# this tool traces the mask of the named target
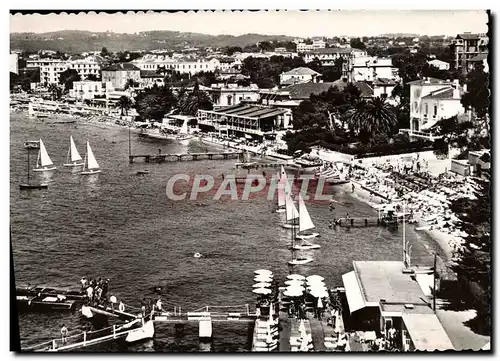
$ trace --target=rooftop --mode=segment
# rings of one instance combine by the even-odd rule
[[[288,111],[285,109],[274,108],[251,105],[238,104],[233,106],[226,107],[215,111],[209,111],[209,112],[223,115],[234,116],[241,116],[250,118],[259,119],[267,118],[286,113]]]
[[[396,81],[388,78],[377,78],[377,79],[373,81],[373,85],[376,86],[392,85],[396,85],[397,83]]]
[[[354,261],[353,265],[365,302],[380,302],[382,299],[384,304],[407,304],[420,305],[425,304],[425,297],[418,283],[411,278],[410,275],[402,272],[405,268],[402,261]]]
[[[357,87],[360,91],[361,93],[361,97],[372,97],[374,93],[373,90],[367,83],[363,82],[352,82],[353,85]],[[348,79],[340,78],[336,80],[336,81],[332,83],[332,86],[336,86],[339,91],[343,91],[344,89],[349,83],[347,80]]]
[[[321,49],[314,49],[310,51],[309,52],[309,53],[316,54],[329,54],[348,53],[352,53],[353,49],[354,48],[323,48]]]
[[[113,64],[102,70],[105,71],[129,71],[134,70],[139,71],[140,69],[134,65],[130,63],[121,63],[117,64]]]
[[[322,83],[301,83],[288,86],[281,90],[285,92],[288,92],[292,100],[297,99],[308,99],[312,93],[316,95],[326,91],[336,83],[332,82],[324,82]]]
[[[454,88],[448,86],[436,90],[432,92],[427,95],[422,97],[422,99],[453,99],[454,97]],[[460,89],[460,93],[462,94],[464,89]]]
[[[481,53],[470,59],[467,61],[482,61],[486,59],[487,59],[488,55],[488,54],[486,51],[485,53]]]
[[[444,80],[431,77],[427,77],[427,78],[417,80],[407,83],[410,85],[437,85],[441,84],[446,85],[452,85],[453,83],[449,81]]]
[[[321,74],[309,68],[305,67],[300,67],[291,70],[287,72],[282,73],[281,75],[321,75]]]
[[[478,40],[483,37],[486,37],[486,34],[481,34],[465,33],[461,33],[463,34],[458,34],[456,38],[458,39],[471,40]]]

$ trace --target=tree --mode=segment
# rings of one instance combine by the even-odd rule
[[[471,294],[475,298],[474,307],[477,311],[476,324],[482,329],[478,331],[484,334],[491,334],[491,229],[491,206],[490,183],[483,181],[478,181],[477,185],[478,189],[475,193],[476,199],[462,198],[452,201],[450,208],[457,216],[460,219],[459,228],[467,234],[464,240],[464,247],[459,248],[455,253],[453,271],[455,271],[461,282],[469,283],[473,283],[479,286],[479,291]]]
[[[57,100],[61,98],[62,92],[61,88],[56,84],[55,83],[51,83],[50,85],[49,83],[48,89],[49,93],[51,93],[52,100]]]
[[[125,115],[129,116],[128,115],[128,111],[131,107],[132,106],[132,102],[129,97],[125,96],[121,96],[118,100],[118,104],[117,105],[121,110],[121,115],[123,116],[125,110]]]
[[[388,136],[392,134],[396,128],[397,120],[392,106],[387,103],[385,98],[381,97],[377,97],[366,101],[363,99],[356,101],[352,107],[346,113],[352,131],[356,134],[358,134],[363,143],[368,143],[378,135],[384,135]]]
[[[106,47],[102,47],[101,51],[101,55],[102,57],[106,57],[110,55],[110,54],[107,48]]]
[[[194,91],[182,93],[178,101],[178,106],[181,112],[181,114],[195,116],[199,109],[209,110],[213,110],[213,105],[211,100],[209,96],[205,91],[201,91],[197,82],[195,85],[192,90]]]
[[[139,85],[138,84],[138,83],[132,79],[128,79],[124,87],[125,91],[126,90],[130,88],[133,88]]]
[[[350,41],[350,46],[353,48],[361,49],[362,50],[366,49],[366,45],[362,42],[360,38],[352,38]]]
[[[473,108],[479,119],[484,119],[488,113],[490,96],[489,91],[489,78],[488,74],[484,72],[484,68],[482,63],[474,68],[475,69],[468,73],[466,82],[467,86],[467,91],[462,97],[461,101],[465,108]]]
[[[135,97],[135,108],[139,115],[144,119],[148,119],[161,120],[167,112],[169,112],[176,104],[176,100],[171,89],[167,86],[159,87],[156,84],[152,87],[142,91]]]
[[[68,91],[73,88],[73,82],[82,80],[81,79],[79,73],[74,69],[68,69],[59,74],[59,83],[63,85],[65,90]]]

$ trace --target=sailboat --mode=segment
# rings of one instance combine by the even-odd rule
[[[67,164],[63,164],[63,166],[68,167],[74,167],[83,166],[84,164],[80,155],[77,149],[73,139],[71,135],[70,138],[70,147],[68,151],[66,163]]]
[[[303,199],[299,192],[299,229],[299,233],[315,228],[315,226],[312,221]],[[314,233],[298,234],[296,238],[301,240],[317,237],[319,236],[319,233],[313,232]]]
[[[36,168],[33,170],[37,172],[55,170],[56,168],[47,152],[47,151],[42,140],[40,138],[39,145],[39,151],[38,155]]]
[[[277,191],[278,193],[278,207],[276,211],[277,213],[281,213],[286,211],[285,206],[285,192],[283,180],[283,173],[284,171],[282,166],[282,171],[280,175],[278,172],[278,180],[279,178]]]
[[[299,233],[309,230],[314,228],[315,226],[312,221],[306,208],[302,197],[299,192]],[[317,244],[308,243],[307,239],[314,238],[320,235],[317,233],[310,233],[308,234],[300,234],[296,235],[296,239],[302,240],[302,244],[298,245],[297,244],[293,246],[293,250],[304,250],[317,249],[322,247]]]
[[[296,248],[295,241],[296,236],[294,227],[291,231],[292,249],[292,259],[287,263],[290,265],[301,265],[309,263],[313,261],[313,259],[309,257],[297,257],[295,252]]]
[[[97,162],[90,146],[89,142],[87,140],[87,152],[85,158],[83,171],[80,173],[83,175],[89,175],[98,173],[102,172]]]
[[[188,121],[189,120],[185,119],[176,137],[176,140],[181,141],[181,143],[186,143],[191,139],[195,136],[189,133],[188,125]]]
[[[29,141],[25,143],[25,149],[26,147],[28,153],[27,162],[27,183],[20,184],[20,190],[35,189],[47,189],[48,185],[43,183],[39,184],[32,184],[30,181],[30,150],[33,149],[38,149],[39,147],[39,142],[37,141]]]
[[[295,219],[297,218],[298,212],[292,199],[290,193],[292,192],[286,192],[285,190],[285,202],[286,220],[284,224],[282,224],[282,227],[288,229],[293,228],[291,229],[298,228],[298,224],[295,223]]]

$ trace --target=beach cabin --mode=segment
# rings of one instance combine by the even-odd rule
[[[348,323],[354,325],[363,330],[367,341],[372,341],[379,337],[383,336],[387,339],[391,328],[396,329],[395,342],[398,349],[405,351],[425,350],[429,351],[440,350],[453,350],[454,347],[439,320],[431,307],[432,301],[428,296],[430,292],[429,287],[433,287],[433,272],[429,269],[409,269],[400,261],[353,261],[353,271],[346,273],[342,277],[349,310]]]
[[[463,176],[468,176],[471,174],[470,169],[470,165],[468,160],[464,160],[452,159],[451,162],[451,166],[450,171]]]

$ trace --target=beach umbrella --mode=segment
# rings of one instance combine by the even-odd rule
[[[265,282],[260,282],[255,284],[254,283],[253,288],[267,288],[271,287],[271,283]]]
[[[318,297],[317,306],[317,308],[323,308],[323,304],[321,298],[322,297]]]
[[[319,275],[312,275],[310,276],[306,277],[307,281],[315,280],[324,281],[324,277],[323,277]]]
[[[316,286],[321,285],[319,286],[324,286],[326,287],[324,282],[319,280],[312,280],[310,281],[306,281],[307,285],[312,286]]]
[[[253,272],[258,275],[259,274],[268,274],[272,275],[272,271],[264,269],[260,269]]]
[[[290,297],[298,297],[302,295],[303,294],[303,290],[297,289],[293,288],[295,289],[287,289],[284,291],[284,295]]]
[[[298,331],[302,334],[303,332],[304,334],[306,330],[305,327],[304,320],[301,320],[299,326]]]
[[[287,279],[294,280],[292,279],[300,280],[304,280],[305,278],[304,276],[297,274],[291,274],[293,275],[289,275],[288,274]]]
[[[265,294],[270,294],[272,291],[270,289],[266,288],[258,288],[253,290],[253,293],[267,295]]]
[[[260,276],[256,276],[254,279],[255,282],[271,282],[273,278],[271,277],[273,276],[269,276],[259,275]]]

